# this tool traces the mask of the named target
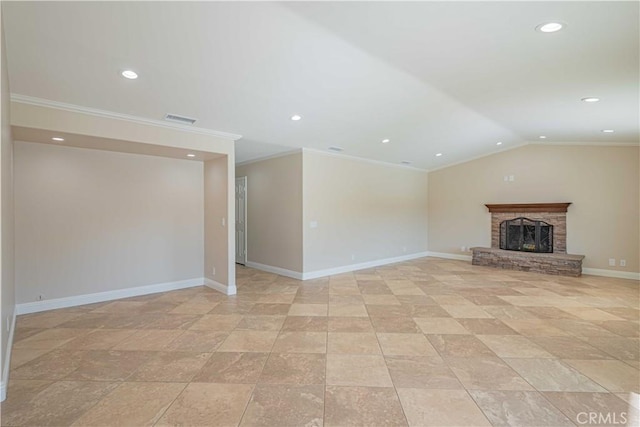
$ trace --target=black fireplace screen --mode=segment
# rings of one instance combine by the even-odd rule
[[[519,251],[553,253],[553,226],[543,221],[529,219],[522,217],[503,221],[500,225],[500,249]]]

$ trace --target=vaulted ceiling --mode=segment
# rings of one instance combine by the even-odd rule
[[[639,143],[639,2],[535,2],[19,2],[2,2],[2,16],[6,38],[11,92],[15,96],[37,98],[153,119],[162,119],[167,112],[197,118],[196,127],[244,135],[235,145],[238,162],[304,147],[323,150],[339,146],[343,154],[393,163],[408,161],[418,168],[433,169],[530,142],[629,144]],[[566,26],[555,34],[536,31],[538,24],[561,21]],[[135,80],[123,79],[119,72],[133,68],[140,76]],[[598,97],[601,102],[585,103],[581,98]],[[294,113],[303,116],[299,121],[289,120]]]

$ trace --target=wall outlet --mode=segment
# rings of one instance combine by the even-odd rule
[[[39,294],[36,299],[37,301],[41,301],[44,300],[45,296],[43,294]]]
[[[466,246],[461,246],[460,250],[462,251],[460,252],[466,252],[467,248]]]
[[[316,221],[310,221],[310,228],[317,228],[318,226],[318,222]]]
[[[226,226],[226,218],[223,217],[221,220],[221,223],[223,227]]]
[[[616,264],[616,260],[614,258],[610,258],[609,261],[609,266],[615,266]]]
[[[624,267],[626,267],[626,260],[622,259],[619,262],[619,266]]]
[[[515,181],[515,176],[513,175],[509,175],[509,181],[511,182]]]
[[[216,276],[214,275],[216,275],[216,268],[214,267],[212,267],[212,275]]]

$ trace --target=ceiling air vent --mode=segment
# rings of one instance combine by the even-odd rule
[[[328,150],[336,152],[340,152],[343,151],[343,148],[338,147],[334,146],[332,146],[328,148]]]
[[[403,160],[405,161],[401,161],[401,164],[405,165],[409,165],[412,163],[409,161]]]
[[[197,119],[190,118],[169,113],[165,115],[164,120],[182,124],[192,125],[195,123]]]

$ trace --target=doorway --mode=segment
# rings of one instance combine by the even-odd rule
[[[246,247],[247,243],[246,226],[247,213],[246,209],[247,203],[246,193],[247,189],[247,176],[236,178],[235,187],[235,221],[236,227],[235,231],[236,249],[236,263],[244,265],[246,264]]]

